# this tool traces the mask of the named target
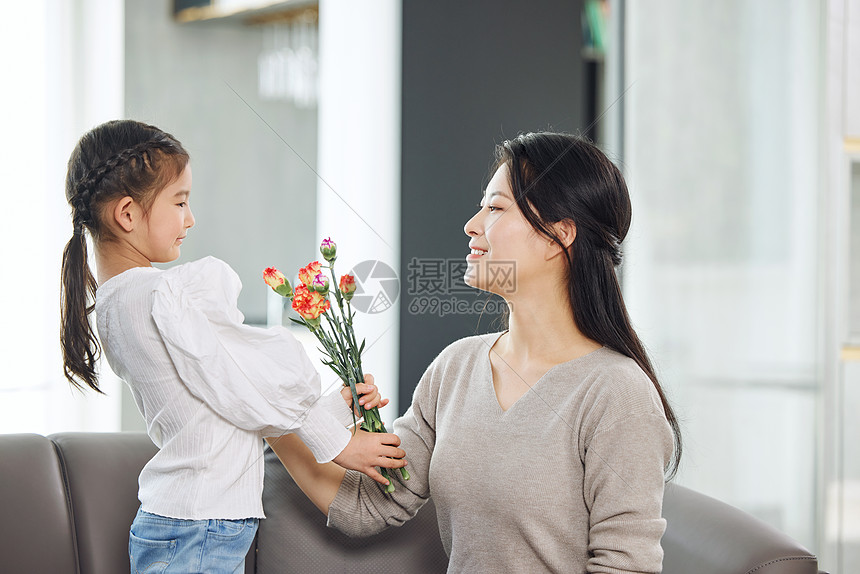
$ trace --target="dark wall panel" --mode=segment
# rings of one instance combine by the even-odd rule
[[[523,132],[542,130],[575,131],[583,129],[583,65],[580,54],[582,0],[407,1],[403,2],[403,36],[401,264],[402,286],[400,330],[400,409],[403,413],[411,402],[413,388],[428,365],[441,350],[456,339],[479,332],[484,333],[499,330],[498,314],[474,312],[487,294],[464,290],[461,277],[454,283],[439,274],[458,275],[468,249],[463,226],[475,211],[488,176],[494,144]],[[459,311],[446,307],[458,303]]]

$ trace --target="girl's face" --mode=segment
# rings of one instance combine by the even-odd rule
[[[463,280],[470,286],[494,293],[508,299],[515,293],[520,293],[534,285],[540,287],[540,281],[545,280],[548,269],[549,240],[541,237],[527,221],[517,205],[510,185],[507,165],[503,164],[497,170],[486,188],[479,210],[464,226],[464,231],[470,237],[469,246],[472,252],[466,256],[467,269]]]
[[[152,262],[170,262],[176,260],[180,255],[180,246],[187,233],[188,229],[194,225],[195,221],[189,205],[189,198],[192,181],[192,173],[189,163],[177,179],[158,193],[146,217],[144,248],[146,257]]]

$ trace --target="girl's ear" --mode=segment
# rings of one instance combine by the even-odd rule
[[[114,207],[113,212],[114,219],[121,229],[127,232],[132,232],[140,217],[141,213],[138,204],[130,196],[126,196],[117,201]]]

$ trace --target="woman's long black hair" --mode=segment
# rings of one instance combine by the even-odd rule
[[[673,432],[675,449],[666,474],[671,478],[677,472],[682,450],[680,424],[667,399],[643,345],[631,325],[615,269],[622,261],[621,243],[629,230],[632,212],[627,186],[620,171],[597,147],[580,137],[566,134],[540,132],[525,134],[497,146],[494,171],[503,164],[508,166],[513,193],[520,211],[535,230],[559,244],[567,255],[569,297],[575,323],[585,336],[633,359],[651,380],[661,400],[665,414]],[[552,229],[552,224],[567,220],[572,221],[576,228],[576,237],[567,249]]]
[[[190,156],[174,137],[153,126],[130,120],[116,120],[97,126],[80,139],[69,159],[66,180],[66,197],[72,209],[73,235],[63,251],[61,297],[61,341],[65,376],[72,385],[82,390],[84,384],[100,393],[96,365],[101,349],[89,317],[93,310],[97,283],[88,265],[87,243],[84,230],[88,231],[95,242],[112,240],[113,236],[105,221],[105,214],[113,200],[129,196],[148,209],[159,191],[177,179],[187,164]]]

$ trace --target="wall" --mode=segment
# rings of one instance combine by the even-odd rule
[[[400,411],[409,406],[413,390],[425,368],[444,347],[464,335],[499,330],[498,313],[479,313],[489,296],[463,287],[461,267],[468,252],[468,239],[462,227],[478,208],[495,144],[523,132],[545,130],[572,131],[582,128],[583,104],[580,13],[583,3],[554,0],[527,3],[510,0],[495,3],[489,10],[484,3],[445,0],[437,2],[407,2],[403,4],[401,258],[402,297],[400,323]],[[462,300],[470,312],[446,313],[442,305]],[[499,308],[498,300],[492,299],[489,306]]]
[[[823,525],[821,556],[824,567],[833,572],[860,572],[860,447],[856,439],[860,430],[856,414],[860,408],[860,260],[860,104],[860,0],[833,0],[827,3],[825,27],[825,72],[822,83],[825,99],[822,135],[824,182],[821,199],[823,220],[827,222],[822,235],[823,300],[822,313],[825,362],[820,445],[819,522]]]
[[[301,159],[315,166],[317,150],[317,114],[315,109],[297,109],[290,102],[261,100],[257,95],[257,59],[263,47],[263,30],[234,21],[176,24],[169,16],[172,4],[169,0],[126,0],[126,116],[153,123],[176,136],[191,153],[194,182],[191,203],[197,222],[184,245],[180,263],[212,254],[224,260],[236,270],[245,285],[238,303],[248,322],[265,324],[267,289],[261,279],[262,268],[273,265],[292,271],[316,256],[316,176]],[[290,150],[280,136],[296,151]]]
[[[126,0],[125,31],[125,116],[154,124],[176,136],[191,154],[194,181],[190,203],[197,222],[183,246],[179,264],[209,255],[225,260],[239,275],[244,285],[238,301],[247,323],[266,324],[268,288],[262,281],[262,269],[276,265],[289,275],[318,256],[316,230],[316,175],[305,163],[315,166],[317,154],[317,109],[299,109],[285,101],[264,101],[257,96],[257,58],[264,46],[263,29],[242,25],[239,21],[178,24],[170,18],[172,3],[168,0]],[[122,416],[124,430],[142,429],[143,422],[125,387]]]

